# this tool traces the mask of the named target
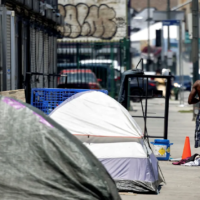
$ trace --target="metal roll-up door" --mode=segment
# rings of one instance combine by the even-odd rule
[[[48,62],[49,48],[48,34],[44,34],[44,74],[49,74],[49,72],[48,67],[49,69]],[[48,76],[44,76],[44,88],[48,88],[49,87],[48,84]]]
[[[43,32],[39,30],[36,34],[36,47],[37,51],[36,49],[37,54],[36,55],[37,71],[38,73],[42,73],[43,75],[44,71],[44,63],[43,61],[44,57],[44,53],[43,49],[44,49]],[[43,88],[43,76],[41,75],[37,75],[36,78],[37,88]]]
[[[6,24],[6,34],[7,38],[6,45],[7,46],[6,53],[6,65],[7,81],[7,90],[11,90],[11,15],[7,15]]]
[[[3,47],[2,42],[2,33],[3,35],[2,26],[3,28],[2,23],[2,13],[0,16],[0,91],[4,90],[3,89],[3,61],[2,56],[3,58],[2,51],[3,50],[2,47]]]
[[[0,30],[1,32],[1,52],[0,50],[1,58],[0,65],[1,78],[0,82],[1,84],[0,89],[5,91],[6,90],[14,90],[15,88],[15,39],[15,21],[14,15],[12,11],[7,11],[6,7],[0,7],[1,25],[2,26]]]
[[[30,30],[30,48],[31,56],[31,60],[30,65],[31,63],[30,71],[33,73],[37,72],[36,71],[36,29],[33,27],[31,27]],[[31,88],[36,88],[36,77],[37,76],[33,75],[31,77]]]

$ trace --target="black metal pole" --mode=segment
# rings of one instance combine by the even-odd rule
[[[148,78],[146,78],[147,82],[146,80],[146,92],[145,97],[146,95],[145,104],[145,114],[144,127],[144,136],[147,137],[147,106],[148,92]]]
[[[68,81],[67,80],[68,76],[66,76],[65,79],[65,88],[67,88],[67,83]]]
[[[130,11],[131,5],[131,0],[128,0],[128,13],[127,11],[128,15],[128,20],[127,18],[128,22],[128,37],[130,40],[131,32],[131,15]]]
[[[148,57],[147,61],[146,70],[149,71],[150,66],[149,68],[150,58],[150,0],[147,0],[148,14],[147,24],[148,26]]]
[[[122,104],[128,111],[128,76],[125,76],[124,85],[124,94],[121,95],[124,95],[124,100]]]
[[[131,0],[128,0],[128,34],[129,48],[128,47],[129,51],[130,52],[126,52],[131,55],[129,56],[128,57],[129,61],[128,59],[128,66],[129,64],[128,69],[131,69],[132,67],[132,57],[131,42],[131,10],[130,12],[131,6]]]
[[[199,37],[199,4],[198,0],[193,0],[192,3],[192,24],[192,53],[193,71],[193,83],[195,83],[195,81],[199,79],[199,46],[199,41],[198,43]],[[193,121],[195,118],[195,114],[194,112],[195,108],[195,104],[193,107]]]
[[[192,29],[192,53],[193,71],[193,82],[194,82],[199,79],[199,55],[198,57],[199,51],[199,41],[198,43],[199,37],[199,5],[198,0],[193,0],[192,3],[192,23],[193,21],[192,27],[193,31]]]
[[[43,60],[43,74],[45,71],[45,35],[44,30],[45,32],[44,27],[43,25],[42,38],[43,38],[42,42],[43,40],[43,53],[42,51],[43,56],[42,54],[43,58],[42,57]],[[43,75],[43,87],[46,88],[47,86],[45,84],[46,80],[45,82],[45,78]]]
[[[31,44],[30,37],[30,24],[26,26],[27,30],[27,52],[26,56],[27,54],[26,70],[27,72],[31,71],[31,49],[30,42]],[[25,74],[26,78],[25,79],[25,89],[26,99],[26,103],[29,103],[30,105],[31,101],[31,81],[32,77],[28,74]]]
[[[167,8],[168,20],[170,20],[170,0],[167,0]],[[168,27],[168,50],[170,50],[170,26],[166,26]]]
[[[26,86],[25,93],[26,99],[26,103],[30,104],[31,102],[31,78],[32,78],[30,73],[26,73]]]
[[[164,126],[164,139],[167,139],[168,137],[168,125],[169,109],[169,101],[170,93],[171,75],[168,79],[167,77],[166,91],[165,100],[165,111]]]

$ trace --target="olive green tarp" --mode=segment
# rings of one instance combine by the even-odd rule
[[[103,166],[82,143],[66,130],[40,111],[31,106],[7,97],[0,97],[0,199],[4,200],[77,200],[120,200],[120,198],[114,182]]]

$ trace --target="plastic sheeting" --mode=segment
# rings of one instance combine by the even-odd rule
[[[114,182],[103,166],[81,142],[51,119],[43,114],[38,110],[32,107],[12,99],[0,96],[0,114],[1,118],[0,123],[0,190],[0,200],[14,200],[18,199],[23,200],[80,200],[120,200],[120,198]]]
[[[142,138],[143,134],[139,126],[124,107],[115,100],[102,92],[93,91],[91,92],[83,92],[75,95],[70,98],[55,109],[49,116],[79,138],[82,142],[93,143],[100,143],[123,142],[138,141],[138,139]]]

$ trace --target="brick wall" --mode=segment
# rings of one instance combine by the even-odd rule
[[[150,7],[153,7],[157,9],[157,10],[161,10],[162,11],[167,10],[167,0],[150,0]],[[145,0],[131,0],[131,7],[137,10],[138,11],[140,11],[146,8],[147,8],[148,4],[146,3],[149,1]],[[170,0],[171,6],[170,4],[171,8],[177,6],[178,4],[178,0]]]

